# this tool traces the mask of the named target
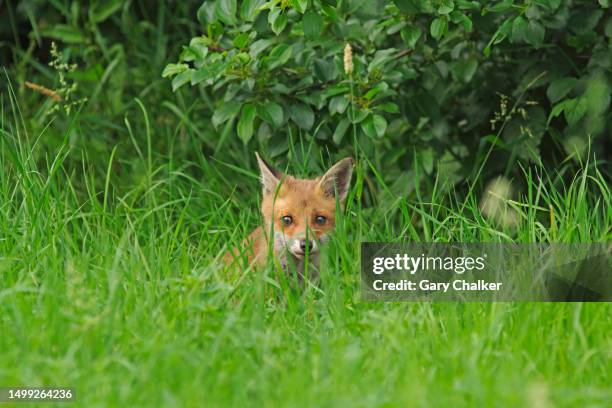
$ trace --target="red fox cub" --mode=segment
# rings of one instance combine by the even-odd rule
[[[263,196],[261,207],[264,224],[253,231],[244,242],[249,262],[258,266],[265,264],[270,248],[285,270],[290,262],[297,268],[297,272],[301,275],[304,270],[304,261],[308,256],[308,263],[314,267],[318,267],[320,246],[328,240],[328,234],[332,232],[335,224],[336,198],[342,209],[348,192],[353,170],[353,158],[346,158],[339,161],[323,175],[314,179],[299,179],[282,173],[267,163],[256,153],[257,160],[260,168]],[[228,264],[241,252],[235,248],[227,254],[225,259]],[[273,233],[271,243],[269,235]]]

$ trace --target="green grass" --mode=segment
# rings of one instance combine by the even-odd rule
[[[126,142],[107,154],[103,170],[70,144],[71,129],[81,129],[77,115],[63,131],[63,144],[53,153],[38,150],[37,143],[45,134],[26,134],[27,119],[22,119],[13,103],[2,107],[0,149],[0,385],[76,386],[78,406],[508,406],[606,406],[612,398],[610,375],[612,351],[612,308],[611,304],[479,303],[366,303],[359,300],[359,242],[364,241],[457,241],[576,242],[609,241],[612,236],[612,208],[608,181],[591,161],[577,170],[569,164],[556,174],[526,167],[520,194],[509,203],[519,217],[517,227],[502,227],[482,217],[478,208],[480,197],[474,190],[466,198],[444,190],[441,184],[418,175],[428,195],[399,196],[361,152],[346,210],[325,253],[320,285],[298,290],[275,280],[272,270],[244,270],[238,280],[228,278],[219,261],[228,246],[237,244],[257,224],[259,187],[253,164],[209,160],[198,152],[193,161],[178,160],[173,152],[188,124],[165,133],[156,126],[129,126],[151,116],[145,103],[125,117],[126,129],[137,155],[125,157]],[[306,158],[289,169],[301,175],[315,174]],[[165,154],[152,152],[150,140],[162,138],[170,147]],[[374,184],[381,192],[375,197],[369,188]],[[313,166],[330,165],[317,158]]]

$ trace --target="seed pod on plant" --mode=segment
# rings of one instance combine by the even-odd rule
[[[353,66],[352,51],[351,44],[347,43],[344,49],[344,70],[347,75],[351,76],[353,71]]]

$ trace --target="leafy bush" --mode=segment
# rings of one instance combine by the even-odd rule
[[[217,0],[204,2],[196,13],[203,32],[183,47],[177,62],[167,65],[162,76],[171,78],[174,91],[186,85],[196,86],[209,102],[210,109],[205,114],[213,123],[208,132],[216,136],[215,153],[237,136],[245,145],[267,151],[272,157],[290,154],[292,145],[300,136],[315,157],[325,152],[350,153],[357,144],[389,178],[403,176],[397,181],[408,182],[411,168],[437,175],[449,187],[479,172],[480,165],[487,159],[487,173],[513,173],[518,161],[554,164],[571,155],[580,159],[590,149],[602,157],[606,127],[610,122],[610,88],[612,68],[612,22],[608,1],[530,0],[521,1],[413,0],[271,0]],[[352,67],[347,67],[343,58],[347,43],[352,49]]]
[[[7,107],[8,78],[19,98],[28,134],[39,134],[43,128],[45,135],[36,145],[33,154],[43,162],[48,155],[54,156],[68,139],[71,151],[65,160],[80,163],[83,153],[104,177],[111,150],[120,144],[117,155],[124,171],[117,179],[118,184],[138,183],[143,171],[133,159],[140,153],[134,145],[143,146],[147,144],[143,114],[135,98],[140,98],[148,109],[156,108],[150,115],[158,135],[151,144],[151,149],[158,157],[170,151],[171,135],[176,127],[175,114],[189,110],[189,105],[194,98],[180,98],[172,93],[166,81],[160,75],[175,45],[196,34],[200,24],[187,18],[196,12],[201,2],[175,2],[147,0],[114,0],[85,2],[78,0],[48,1],[44,0],[4,1],[0,7],[0,19],[8,24],[0,24],[0,65],[7,68],[8,77],[3,71],[0,80],[0,96]],[[62,96],[67,89],[72,89],[71,102],[62,99],[63,109],[58,109],[57,102],[43,93],[44,88]],[[175,153],[185,161],[194,159],[188,155],[194,150],[181,139],[181,143],[174,143]],[[71,112],[79,112],[79,120],[66,112],[65,102],[73,104]],[[52,42],[56,42],[60,58],[55,58],[52,54]],[[71,69],[62,70],[63,65]]]

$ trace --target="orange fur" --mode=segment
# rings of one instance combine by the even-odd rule
[[[343,209],[352,173],[353,160],[349,158],[340,161],[323,175],[314,179],[300,179],[283,174],[269,165],[257,155],[262,177],[263,191],[261,206],[264,224],[253,231],[244,241],[243,247],[247,252],[249,263],[258,266],[266,262],[271,247],[276,258],[284,265],[288,256],[301,263],[308,253],[310,263],[317,265],[320,245],[334,228],[336,215],[336,198]],[[230,264],[240,253],[237,247],[225,255],[225,263]],[[312,252],[301,253],[299,242],[311,242]],[[284,222],[282,217],[291,217],[291,223]],[[273,230],[272,243],[269,235]],[[320,217],[326,220],[322,223]]]

